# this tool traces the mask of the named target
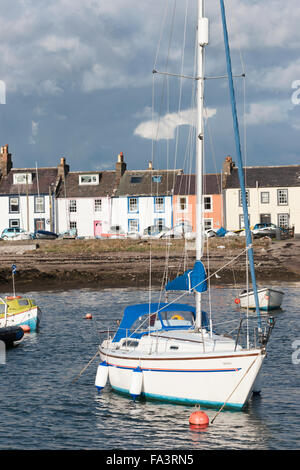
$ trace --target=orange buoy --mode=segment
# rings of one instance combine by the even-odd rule
[[[240,303],[240,299],[238,298],[236,298],[235,301],[236,304],[239,304]]]
[[[205,427],[209,425],[209,419],[206,413],[200,410],[200,408],[199,406],[198,410],[192,413],[189,418],[189,423],[194,426],[199,427]]]
[[[88,313],[87,313],[85,317],[87,319],[92,319],[92,314]]]
[[[24,332],[25,333],[31,332],[30,331],[30,326],[25,324],[24,325],[20,325],[20,326]]]

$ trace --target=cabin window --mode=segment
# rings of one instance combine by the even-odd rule
[[[19,197],[10,197],[9,200],[9,212],[12,213],[18,213],[20,212],[19,201]]]
[[[135,340],[130,340],[126,339],[128,340],[123,341],[122,346],[125,347],[133,347],[133,348],[138,346],[139,345],[139,341]]]
[[[164,327],[173,326],[192,326],[194,322],[194,316],[192,312],[186,311],[180,311],[176,312],[172,311],[161,311],[160,313]]]
[[[5,304],[1,303],[0,304],[0,314],[4,314],[5,312]]]
[[[28,299],[20,299],[19,301],[18,299],[18,304],[21,306],[25,306],[29,305],[29,303]]]
[[[287,205],[288,203],[288,190],[286,189],[278,189],[277,192],[277,201],[278,205]]]

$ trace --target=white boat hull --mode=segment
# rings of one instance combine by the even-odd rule
[[[192,355],[184,355],[180,357],[163,357],[163,355],[154,355],[141,357],[122,357],[107,350],[100,348],[101,359],[108,364],[109,374],[109,380],[112,388],[117,391],[128,394],[130,393],[132,377],[132,372],[137,366],[141,368],[143,375],[141,394],[144,398],[188,404],[200,404],[210,407],[219,407],[225,404],[226,408],[242,409],[250,398],[255,381],[261,367],[265,355],[263,351],[259,349],[248,351],[241,351],[222,353]]]
[[[8,314],[7,316],[0,319],[0,328],[3,327],[18,326],[25,325],[29,326],[31,331],[36,330],[40,322],[41,316],[41,310],[37,307],[35,307],[18,313]]]
[[[280,308],[282,301],[284,293],[280,291],[273,289],[268,288],[264,288],[257,291],[258,295],[260,309],[265,311],[272,310]],[[244,293],[239,296],[240,300],[240,304],[242,308],[247,308],[254,309],[256,308],[255,304],[255,300],[253,291],[249,291],[249,293]]]

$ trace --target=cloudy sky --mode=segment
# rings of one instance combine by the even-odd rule
[[[187,154],[192,155],[193,125],[195,117],[193,95],[194,81],[152,73],[153,68],[163,72],[193,76],[196,0],[13,0],[0,0],[0,25],[1,31],[0,54],[0,145],[8,144],[13,157],[14,167],[56,166],[64,155],[73,170],[113,169],[119,151],[123,151],[129,169],[144,169],[152,159],[156,168],[179,166],[187,172],[194,166]],[[243,149],[247,165],[299,164],[300,116],[300,0],[226,0],[226,8],[234,74],[239,75],[245,70],[247,79],[235,78]],[[206,172],[220,171],[222,161],[227,154],[234,155],[234,144],[227,81],[221,80],[205,80],[206,94]],[[211,25],[210,31],[211,41],[206,50],[206,77],[226,74],[219,0],[208,0],[206,9]]]

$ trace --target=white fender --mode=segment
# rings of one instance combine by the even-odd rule
[[[95,386],[97,387],[98,391],[101,391],[105,386],[107,382],[108,376],[108,370],[109,368],[107,363],[105,362],[107,361],[104,361],[98,365],[98,367],[95,380]]]
[[[143,373],[140,367],[138,367],[132,371],[131,378],[130,394],[133,398],[134,399],[138,397],[141,393],[142,389],[143,375]]]

